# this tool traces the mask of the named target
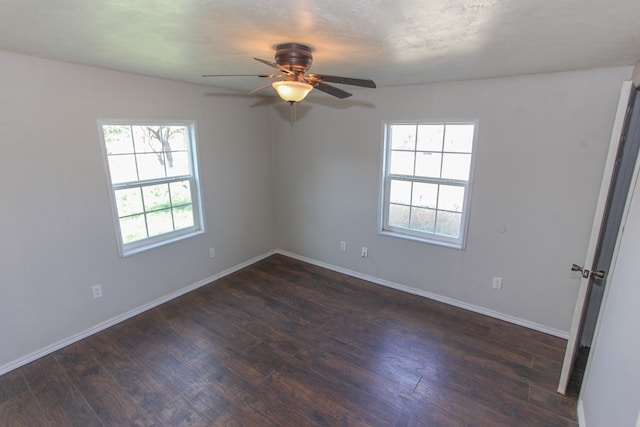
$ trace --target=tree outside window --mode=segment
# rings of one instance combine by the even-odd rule
[[[198,233],[203,232],[198,180],[196,171],[195,122],[139,122],[101,121],[99,126],[103,144],[103,150],[111,186],[111,193],[121,254],[128,255]]]

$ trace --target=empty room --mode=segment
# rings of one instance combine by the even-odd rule
[[[640,38],[637,0],[552,1],[548,0],[322,1],[173,0],[113,1],[4,0],[0,2],[0,182],[0,426],[640,426],[639,311],[640,196],[637,192],[640,143]]]

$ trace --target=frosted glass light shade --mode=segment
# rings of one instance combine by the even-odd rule
[[[309,84],[303,82],[295,81],[278,81],[271,84],[276,91],[282,100],[289,102],[298,102],[302,101],[313,88],[313,86]]]

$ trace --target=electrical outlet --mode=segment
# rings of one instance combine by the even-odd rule
[[[214,258],[215,256],[215,248],[211,247],[213,248],[210,248],[209,253],[210,258]]]
[[[502,286],[502,277],[493,277],[492,286],[492,288],[497,290],[501,290]]]
[[[346,252],[344,251],[346,251],[346,241],[341,241],[340,244],[340,251]]]
[[[368,251],[367,247],[364,247],[363,245],[361,254],[362,258],[366,258],[368,255]]]
[[[93,299],[99,298],[103,296],[102,288],[100,284],[99,284],[92,286]]]

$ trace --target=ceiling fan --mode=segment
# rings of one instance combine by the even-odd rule
[[[274,79],[281,79],[257,88],[248,93],[253,94],[270,86],[274,88],[280,97],[292,105],[303,100],[312,89],[316,89],[341,99],[349,97],[353,94],[327,83],[334,83],[371,88],[375,88],[376,84],[372,80],[311,73],[305,74],[310,68],[313,60],[311,47],[307,45],[298,43],[282,43],[275,46],[275,62],[273,62],[258,58],[254,59],[279,71],[279,74],[269,74],[251,75],[243,74],[225,75],[213,74],[203,75],[203,77],[244,76],[253,76]]]

